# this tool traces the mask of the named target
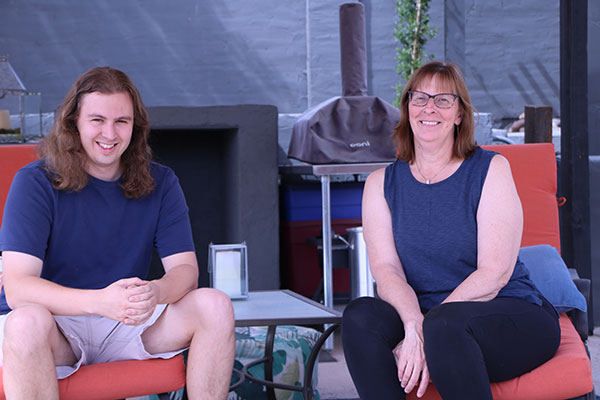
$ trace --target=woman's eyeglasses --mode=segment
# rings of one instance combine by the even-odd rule
[[[452,107],[458,97],[458,95],[450,93],[441,93],[433,95],[420,91],[408,91],[409,101],[413,106],[422,107],[426,106],[430,98],[433,98],[434,105],[439,108],[446,109]]]

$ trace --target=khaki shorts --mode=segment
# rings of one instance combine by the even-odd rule
[[[83,316],[54,316],[57,325],[69,343],[78,360],[73,366],[56,366],[58,379],[66,378],[75,372],[83,365],[126,360],[142,360],[156,358],[168,359],[186,350],[182,349],[165,353],[149,354],[144,347],[141,336],[144,331],[155,323],[165,309],[167,304],[162,304],[157,306],[153,314],[144,324],[137,326],[129,326],[107,318],[95,315]],[[9,314],[0,316],[0,344],[3,339],[4,333],[4,324]],[[0,345],[0,362],[2,357]]]

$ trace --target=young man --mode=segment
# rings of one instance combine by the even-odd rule
[[[26,166],[16,174],[7,199],[0,236],[0,247],[3,257],[3,289],[0,299],[0,337],[2,343],[4,389],[8,399],[58,399],[58,380],[75,372],[80,365],[128,359],[169,358],[189,347],[187,366],[187,391],[190,399],[226,399],[235,350],[233,309],[228,296],[214,289],[197,289],[198,267],[193,244],[187,206],[177,179],[170,169],[152,162],[148,145],[149,123],[140,95],[127,75],[115,69],[101,67],[87,71],[72,86],[58,112],[53,130],[40,145],[40,160]],[[161,279],[146,281],[153,246],[157,249],[166,273]]]

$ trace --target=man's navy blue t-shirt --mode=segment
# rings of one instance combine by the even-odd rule
[[[120,186],[120,180],[109,182],[91,177],[86,187],[79,192],[58,191],[53,188],[47,172],[43,167],[44,160],[39,160],[24,167],[16,174],[6,201],[2,226],[0,230],[0,250],[27,253],[44,261],[41,277],[67,287],[83,289],[101,289],[122,278],[136,277],[146,279],[154,246],[161,258],[181,252],[194,250],[187,205],[177,178],[171,169],[156,163],[151,163],[151,172],[156,188],[148,195],[139,199],[126,199]],[[0,315],[9,312],[3,289],[0,298]]]

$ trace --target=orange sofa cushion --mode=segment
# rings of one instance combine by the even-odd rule
[[[180,390],[185,384],[185,368],[182,354],[169,359],[133,360],[94,364],[81,367],[76,373],[64,379],[59,381],[60,400],[102,400],[127,398]],[[2,377],[0,372],[0,400],[5,399]]]
[[[36,151],[38,146],[32,145],[1,145],[0,148],[0,225],[1,227],[5,201],[14,176],[19,169],[27,164],[36,160],[37,158]]]
[[[537,143],[535,144],[511,145],[491,145],[482,147],[502,154],[509,161],[518,193],[523,207],[524,225],[521,247],[543,244],[548,244],[554,247],[560,252],[560,238],[558,209],[556,196],[557,190],[557,173],[555,149],[553,143]]]
[[[570,320],[566,314],[561,314],[560,320],[561,336],[561,343],[555,356],[550,360],[532,371],[521,376],[507,381],[490,384],[494,400],[562,400],[572,398],[586,394],[593,390],[593,383],[590,360],[588,356],[584,345]],[[431,382],[422,400],[441,400],[441,397]],[[418,400],[415,390],[406,397],[410,400]]]

